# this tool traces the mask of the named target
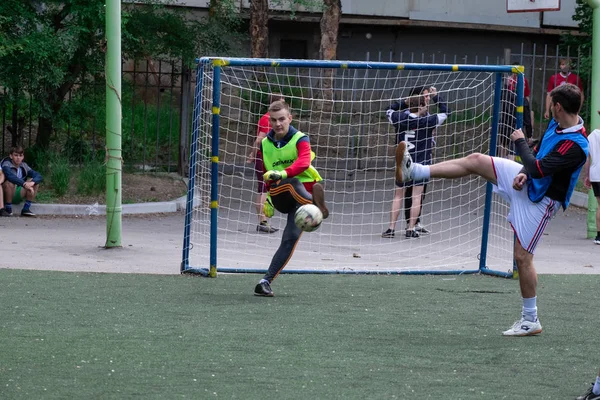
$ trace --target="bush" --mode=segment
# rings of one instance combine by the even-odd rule
[[[84,195],[95,195],[100,194],[106,190],[106,168],[104,164],[97,159],[92,159],[85,162],[80,172],[77,182],[77,193]]]
[[[69,160],[62,156],[54,155],[49,164],[50,173],[49,176],[49,181],[53,188],[56,195],[60,197],[65,195],[68,191],[71,177],[71,167],[69,164]]]

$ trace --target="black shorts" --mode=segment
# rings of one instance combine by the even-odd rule
[[[592,187],[593,191],[595,197],[600,197],[600,182],[591,182]]]

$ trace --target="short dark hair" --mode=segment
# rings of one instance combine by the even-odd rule
[[[289,106],[285,101],[280,100],[273,102],[270,106],[268,112],[275,112],[280,111],[284,109],[288,111],[289,112],[290,111],[290,107]]]
[[[285,101],[285,98],[283,94],[277,92],[270,94],[270,104],[271,104],[277,101]]]
[[[417,86],[410,89],[409,95],[410,97],[420,95],[427,89],[425,86]]]
[[[22,146],[15,146],[10,149],[10,153],[8,154],[24,154],[24,150]]]
[[[560,104],[565,111],[570,114],[578,114],[580,110],[582,103],[582,94],[580,90],[576,85],[570,84],[563,84],[553,89],[550,94],[552,103],[556,104]]]
[[[419,94],[419,95],[412,96],[408,98],[407,104],[410,110],[418,109],[421,106],[425,104],[424,98],[425,97]]]

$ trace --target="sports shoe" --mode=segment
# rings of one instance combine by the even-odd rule
[[[12,213],[9,214],[3,207],[1,210],[0,208],[0,217],[8,217],[12,215]]]
[[[600,236],[598,236],[594,239],[594,243],[598,245],[600,245]]]
[[[415,226],[415,231],[419,233],[420,234],[429,234],[430,232],[428,229],[421,225],[421,223],[417,223]]]
[[[396,161],[396,166],[395,173],[396,181],[400,183],[410,181],[413,167],[412,159],[408,151],[406,142],[402,141],[398,145],[396,149],[395,157]]]
[[[600,399],[600,395],[594,394],[592,390],[594,385],[592,382],[592,384],[583,395],[577,397],[576,400],[598,400]]]
[[[21,212],[21,216],[28,217],[36,217],[36,213],[35,215],[30,209],[23,209]]]
[[[384,238],[394,238],[395,236],[395,230],[389,229],[386,230],[386,231],[382,233],[381,237]]]
[[[407,229],[405,234],[406,238],[418,238],[420,237],[419,232],[418,232],[414,229]]]
[[[503,336],[528,336],[540,334],[542,331],[542,327],[539,321],[539,319],[534,322],[528,321],[522,318],[520,320],[516,321],[510,329],[503,332]]]
[[[313,199],[313,204],[317,206],[321,211],[323,215],[323,219],[327,219],[329,215],[329,212],[325,204],[324,191],[323,186],[319,183],[315,183],[313,186],[313,191],[312,195]]]
[[[271,226],[265,221],[263,222],[261,222],[256,228],[257,231],[263,233],[269,233],[269,234],[277,232],[280,229],[275,228]]]
[[[254,293],[255,296],[272,297],[274,296],[274,294],[270,287],[270,284],[267,282],[263,282],[258,284],[257,284],[255,288]]]

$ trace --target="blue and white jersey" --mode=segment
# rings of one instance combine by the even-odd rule
[[[450,113],[446,104],[438,95],[433,99],[438,105],[440,112],[436,114],[420,116],[407,110],[398,110],[393,106],[388,109],[386,113],[388,119],[393,125],[396,131],[396,145],[403,140],[407,143],[408,150],[414,162],[426,165],[432,164],[432,152],[434,144],[434,137],[435,129],[440,125],[444,123]]]

